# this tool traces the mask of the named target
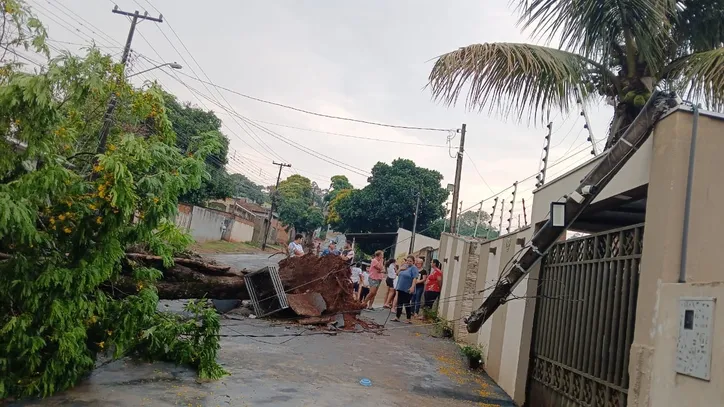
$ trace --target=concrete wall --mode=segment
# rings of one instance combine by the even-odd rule
[[[223,211],[184,204],[178,204],[178,212],[175,219],[175,224],[181,229],[189,233],[197,243],[201,243],[209,241],[225,240],[235,242],[246,242],[251,241],[254,231],[253,222],[241,218],[232,214]]]
[[[468,334],[463,319],[480,306],[490,293],[493,286],[512,258],[532,236],[533,228],[525,228],[516,232],[491,241],[487,241],[447,234],[443,234],[439,256],[444,266],[444,276],[439,314],[443,318],[452,323],[456,341],[480,345],[483,351],[486,372],[519,404],[524,404],[531,341],[538,270],[537,266],[530,272],[531,279],[526,278],[516,287],[514,294],[522,299],[511,301],[500,307],[492,317],[482,327],[478,333]]]
[[[721,208],[724,197],[724,179],[721,174],[724,151],[724,119],[720,116],[700,115],[692,188],[688,253],[685,269],[686,283],[678,283],[684,230],[683,223],[693,117],[690,112],[679,111],[667,117],[658,124],[653,135],[653,144],[640,279],[637,305],[636,326],[629,363],[630,384],[628,405],[637,407],[667,405],[708,406],[720,405],[724,395],[724,323],[721,310],[714,310],[714,340],[710,382],[675,373],[673,369],[678,331],[678,302],[680,297],[695,295],[715,297],[721,303],[724,277],[722,273],[720,232],[724,226],[724,213]]]
[[[408,254],[409,250],[410,239],[412,235],[411,231],[401,228],[399,228],[397,232],[397,237],[394,256],[396,258],[404,254]],[[432,247],[436,249],[440,246],[440,241],[418,233],[416,235],[413,249],[413,253],[418,251],[426,247]]]
[[[234,242],[248,242],[252,240],[254,231],[254,226],[246,223],[235,220],[232,226],[229,241]]]

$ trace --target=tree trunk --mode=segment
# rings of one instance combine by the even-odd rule
[[[158,290],[159,299],[168,300],[200,298],[219,299],[249,299],[243,276],[212,276],[203,274],[188,267],[177,265],[170,269],[163,270],[164,277],[155,284]],[[127,275],[129,271],[125,269],[119,279],[112,285],[106,286],[106,291],[116,296],[123,296],[133,294],[138,291],[137,282],[131,277]]]
[[[607,140],[604,149],[605,152],[612,147],[621,137],[633,122],[639,112],[632,106],[622,102],[619,102],[614,111],[614,116],[610,125]]]

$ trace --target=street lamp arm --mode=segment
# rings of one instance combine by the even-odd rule
[[[127,76],[127,79],[128,78],[148,72],[155,69],[161,68],[165,66],[168,66],[174,69],[182,69],[181,65],[175,62],[170,62],[172,63],[164,63],[150,68],[133,74]]]

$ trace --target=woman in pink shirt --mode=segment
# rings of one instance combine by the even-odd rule
[[[365,302],[369,310],[373,309],[373,305],[375,297],[382,281],[385,277],[384,272],[384,251],[378,250],[371,262],[369,278],[370,287],[370,291]]]

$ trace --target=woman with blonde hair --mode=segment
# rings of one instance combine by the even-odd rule
[[[368,310],[372,310],[375,298],[382,281],[385,277],[384,270],[384,253],[381,249],[375,252],[374,257],[371,262],[369,270],[369,274],[370,292],[365,302]]]

